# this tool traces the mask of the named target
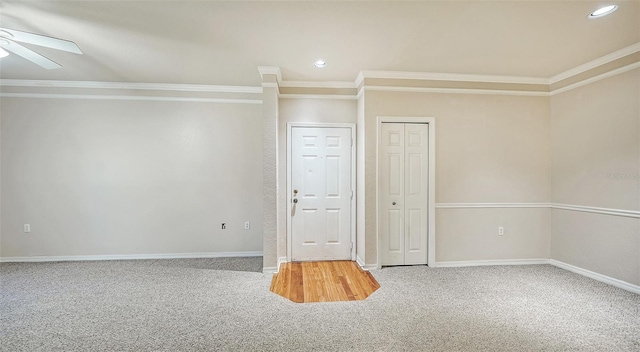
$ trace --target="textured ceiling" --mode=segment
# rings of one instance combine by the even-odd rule
[[[314,1],[292,2],[146,1],[4,1],[0,3],[0,26],[71,40],[78,44],[85,54],[78,55],[32,46],[40,53],[63,65],[62,69],[47,71],[15,55],[0,60],[0,78],[231,85],[259,85],[261,80],[256,66],[280,66],[284,80],[307,81],[353,81],[360,70],[378,70],[549,77],[640,41],[640,1],[613,1],[621,7],[614,14],[595,20],[586,17],[601,5],[602,1],[508,1],[334,2]],[[325,59],[329,66],[325,69],[313,68],[312,63],[319,58]]]

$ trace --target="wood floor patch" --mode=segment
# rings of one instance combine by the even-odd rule
[[[301,262],[285,263],[281,265],[279,273],[274,274],[270,289],[273,292],[298,303],[343,301],[364,300],[381,286],[370,273],[361,269],[357,263],[350,261],[323,261],[321,262]]]

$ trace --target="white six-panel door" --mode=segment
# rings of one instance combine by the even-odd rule
[[[396,123],[382,123],[379,156],[379,201],[378,205],[379,217],[379,229],[381,257],[382,265],[393,265],[426,264],[428,249],[428,189],[429,159],[428,124]]]
[[[291,261],[332,260],[351,260],[351,240],[352,154],[352,132],[350,128],[327,127],[291,127],[290,156],[291,168],[290,183],[288,199],[291,203],[290,211],[291,237]]]

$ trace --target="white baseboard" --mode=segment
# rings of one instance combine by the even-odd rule
[[[634,285],[630,283],[588,270],[569,264],[556,260],[550,258],[549,264],[590,278],[625,290],[638,294],[640,294],[640,286]]]
[[[358,256],[356,256],[356,261],[359,266],[365,271],[377,270],[379,268],[377,264],[365,264],[363,260]]]
[[[377,270],[381,268],[376,264],[366,264],[361,268],[366,271]]]
[[[277,268],[275,267],[263,267],[263,274],[273,274],[277,273]]]
[[[276,273],[280,271],[279,270],[282,264],[287,263],[287,257],[279,257],[278,260],[276,271]]]
[[[0,262],[49,262],[72,261],[93,261],[116,260],[128,260],[151,259],[184,259],[207,258],[234,257],[248,257],[263,256],[263,251],[247,251],[245,252],[212,252],[190,253],[170,253],[148,254],[135,254],[113,255],[99,255],[77,256],[32,256],[10,257],[0,257]]]
[[[549,264],[549,259],[541,258],[534,258],[532,259],[514,259],[492,260],[484,260],[462,261],[446,261],[436,262],[435,267],[459,267],[482,266],[507,265],[530,265]]]
[[[280,268],[282,264],[287,262],[287,258],[285,257],[279,257],[278,259],[277,266],[275,267],[263,267],[263,274],[275,274],[279,272],[279,268]]]

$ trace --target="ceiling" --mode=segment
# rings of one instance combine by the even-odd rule
[[[281,67],[283,79],[289,81],[353,81],[360,70],[377,70],[519,76],[547,78],[640,41],[640,0],[603,2],[599,1],[371,1],[344,2],[306,1],[295,2],[187,1],[4,1],[0,2],[0,20],[1,26],[75,41],[85,54],[80,55],[26,45],[65,66],[57,70],[45,70],[15,55],[0,59],[0,79],[23,79],[227,85],[258,86],[261,80],[256,66],[276,66]],[[587,19],[588,14],[607,2],[618,4],[620,8],[611,15],[597,19]],[[328,68],[318,69],[311,64],[320,57],[328,62]]]

